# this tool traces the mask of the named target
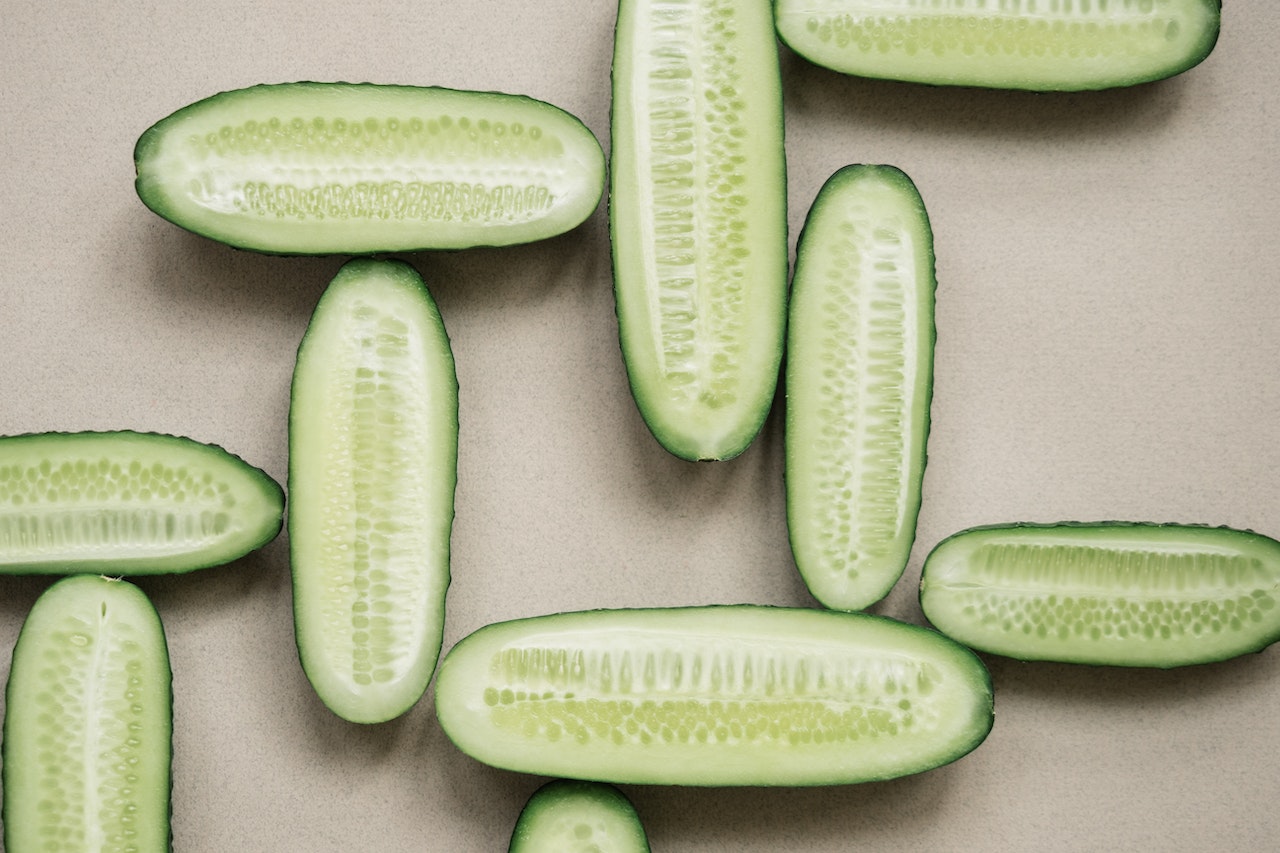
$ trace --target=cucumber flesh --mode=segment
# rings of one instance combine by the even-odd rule
[[[16,644],[7,686],[3,744],[3,798],[4,849],[12,853],[35,851],[130,851],[154,853],[170,850],[172,719],[171,674],[163,629],[155,609],[142,591],[127,582],[86,575],[60,579],[42,594],[29,613]]]
[[[284,492],[270,476],[220,448],[177,436],[122,431],[30,434],[0,438],[0,573],[140,575],[183,572],[228,563],[272,541],[282,528]]]
[[[604,189],[604,154],[596,138],[577,118],[550,104],[518,95],[408,86],[304,82],[258,86],[220,93],[185,107],[147,129],[135,145],[136,189],[141,200],[157,214],[189,230],[236,247],[278,254],[353,254],[515,244],[546,238],[575,228],[597,208]]]
[[[489,765],[528,773],[618,783],[712,786],[812,786],[886,779],[927,770],[959,758],[980,744],[992,725],[992,695],[989,674],[974,654],[935,632],[868,614],[741,605],[567,613],[489,625],[464,639],[446,655],[437,677],[436,710],[444,731],[462,751]]]
[[[781,359],[787,282],[787,229],[781,86],[776,41],[768,4],[751,0],[620,0],[614,52],[610,215],[616,302],[622,352],[634,398],[649,429],[666,449],[684,459],[726,459],[743,452],[758,432],[772,404]]]
[[[935,277],[932,232],[922,200],[910,179],[895,167],[855,165],[837,171],[818,194],[800,238],[790,306],[786,375],[785,475],[789,537],[797,566],[812,595],[827,608],[860,610],[884,597],[903,573],[914,541],[925,463],[932,381]]]
[[[380,723],[403,713],[421,697],[434,670],[442,638],[457,459],[457,382],[449,340],[435,304],[418,274],[403,262],[357,259],[344,265],[319,301],[297,354],[290,410],[289,516],[296,638],[302,666],[322,701],[338,715],[353,722]]]
[[[942,541],[925,560],[919,599],[926,616],[941,631],[972,648],[1014,658],[1105,665],[1165,668],[1218,661],[1263,649],[1280,639],[1280,542],[1249,531],[1195,526],[1115,523],[992,526],[965,530]]]
[[[558,779],[545,784],[535,792],[522,811],[512,835],[508,853],[650,853],[647,838],[633,805],[617,788],[603,783]]]
[[[852,75],[933,84],[1050,91],[1090,90],[1133,85],[1174,76],[1202,62],[1214,48],[1220,30],[1221,0],[917,0],[774,0],[778,37],[798,54],[817,65]]]

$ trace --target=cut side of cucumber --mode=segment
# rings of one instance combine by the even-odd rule
[[[282,529],[284,505],[283,489],[268,475],[219,447],[176,436],[123,431],[119,432],[41,433],[0,438],[0,573],[141,575],[184,572],[228,563],[272,541]]]
[[[778,37],[798,54],[817,65],[852,75],[933,84],[1033,90],[1089,90],[1126,86],[1170,77],[1201,63],[1213,49],[1220,31],[1221,0],[903,0],[774,0]]]
[[[812,595],[827,608],[862,610],[885,596],[903,573],[914,541],[925,463],[932,381],[935,276],[932,233],[923,203],[912,181],[895,167],[855,165],[837,171],[818,194],[799,240],[791,298],[787,348],[785,466],[788,529],[795,562]]]
[[[170,850],[172,719],[171,673],[163,629],[156,611],[143,592],[127,582],[92,576],[76,576],[56,581],[35,601],[16,643],[7,686],[3,744],[3,803],[4,849],[12,853],[43,851],[131,851],[153,853]]]
[[[919,600],[927,617],[940,631],[976,649],[1019,659],[1106,665],[1165,668],[1218,661],[1265,648],[1280,638],[1280,542],[1252,532],[1224,528],[1110,522],[980,527],[958,533],[941,542],[925,560]]]
[[[781,88],[776,41],[768,3],[745,0],[620,0],[614,52],[610,214],[616,302],[622,352],[634,398],[649,429],[666,449],[684,459],[725,459],[743,452],[758,432],[772,404],[781,359],[787,283],[787,224]]]
[[[148,129],[135,145],[136,193],[151,210],[183,228],[236,247],[278,254],[356,254],[525,243],[563,233],[582,223],[598,206],[604,187],[604,154],[596,138],[577,118],[550,104],[517,95],[407,86],[306,82],[260,86],[220,93],[183,108]]]
[[[649,853],[650,849],[646,835],[633,805],[618,789],[608,784],[585,781],[558,779],[547,783],[536,791],[523,809],[512,835],[508,853]]]
[[[967,754],[984,739],[993,723],[989,673],[970,651],[930,630],[866,614],[742,605],[568,613],[493,624],[466,637],[446,655],[437,678],[436,709],[443,730],[461,750],[482,762],[514,771],[606,782],[706,786],[812,786],[886,779],[934,768]]]
[[[403,714],[422,696],[434,670],[442,640],[457,459],[457,381],[449,341],[438,311],[420,276],[408,265],[394,261],[355,260],[344,265],[319,301],[297,354],[290,410],[289,516],[296,636],[302,666],[322,701],[338,715],[353,722],[381,722]]]

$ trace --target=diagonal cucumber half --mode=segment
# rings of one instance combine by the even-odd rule
[[[545,784],[532,795],[521,812],[510,841],[508,853],[650,853],[646,834],[634,807],[620,790],[604,783],[557,778]]]

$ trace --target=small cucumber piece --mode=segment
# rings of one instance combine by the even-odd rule
[[[142,575],[184,572],[228,563],[268,543],[278,535],[283,524],[284,493],[271,477],[221,448],[170,435],[121,431],[115,432],[43,433],[0,438],[0,573]]]
[[[650,849],[644,829],[632,804],[618,789],[608,784],[576,780],[558,779],[545,784],[535,792],[522,811],[511,838],[509,853],[649,853]]]
[[[322,701],[338,715],[353,722],[378,723],[402,714],[421,697],[435,668],[441,646],[456,479],[458,388],[449,340],[435,304],[418,274],[403,262],[358,259],[344,265],[321,298],[299,348],[292,387],[289,434],[290,533],[296,636],[301,664]]]
[[[768,3],[757,0],[620,0],[613,63],[612,153],[610,208],[616,304],[622,352],[634,398],[649,429],[668,451],[687,460],[727,459],[742,452],[758,432],[773,402],[782,352],[788,262],[785,173],[781,85],[776,42]]]
[[[302,82],[259,86],[221,93],[183,108],[149,128],[135,147],[136,193],[152,211],[186,229],[240,248],[278,254],[354,254],[516,244],[550,237],[576,227],[597,208],[604,188],[604,154],[596,138],[577,118],[549,104],[519,95],[393,85]]]
[[[57,850],[158,852],[170,850],[172,719],[171,674],[164,632],[158,614],[144,593],[131,583],[86,575],[59,579],[38,598],[27,617],[15,647],[7,685],[3,740],[3,796],[4,849],[11,853]]]
[[[860,610],[884,597],[904,571],[914,540],[925,464],[932,382],[935,278],[932,232],[922,200],[910,178],[892,166],[853,165],[836,172],[818,193],[800,237],[790,305],[786,375],[785,477],[789,536],[795,561],[812,595],[828,608]]]
[[[1226,528],[1108,522],[978,527],[958,533],[942,541],[925,560],[919,598],[926,616],[940,631],[973,648],[1013,658],[1104,665],[1165,668],[1223,660],[1263,649],[1280,638],[1280,542],[1255,533]]]
[[[799,55],[820,66],[852,75],[932,84],[1049,91],[1093,90],[1133,85],[1174,76],[1202,62],[1214,48],[1220,30],[1221,0],[945,0],[774,0],[778,37]]]
[[[453,647],[441,664],[436,687],[436,713],[445,732],[462,751],[483,762],[506,770],[607,782],[704,786],[812,786],[886,779],[931,769],[961,757],[983,741],[993,723],[990,676],[975,654],[933,631],[867,614],[740,605],[564,613],[484,626]]]

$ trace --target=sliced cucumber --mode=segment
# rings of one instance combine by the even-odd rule
[[[272,541],[282,528],[284,499],[282,488],[265,473],[220,448],[177,436],[124,431],[32,434],[0,438],[0,573],[93,573],[137,575],[184,572],[228,563]]]
[[[824,785],[884,779],[927,770],[959,758],[983,741],[993,722],[989,673],[970,651],[932,631],[870,615],[743,605],[569,613],[495,624],[476,631],[447,653],[437,678],[436,709],[443,730],[464,753],[495,767],[537,774],[611,782],[713,786]]]
[[[11,853],[34,851],[130,851],[152,853],[170,850],[172,719],[171,675],[164,633],[157,612],[142,591],[127,582],[94,576],[75,576],[57,581],[36,600],[18,637],[7,685],[3,745],[3,797],[4,849]]]
[[[145,131],[135,148],[136,193],[152,211],[184,228],[236,247],[278,254],[351,254],[514,244],[546,238],[575,228],[597,208],[604,188],[604,154],[596,138],[577,118],[547,103],[516,95],[406,86],[307,82],[259,86],[217,94],[181,109]]]
[[[838,170],[817,195],[799,241],[790,307],[787,348],[785,466],[788,530],[796,563],[811,593],[826,607],[849,610],[863,609],[886,595],[904,571],[914,540],[925,463],[932,381],[935,276],[932,233],[923,203],[912,181],[895,167],[857,165]]]
[[[296,636],[302,666],[322,701],[338,715],[354,722],[378,723],[402,714],[422,696],[434,670],[441,647],[457,459],[457,383],[449,341],[437,309],[421,278],[411,267],[396,261],[355,260],[344,265],[319,301],[298,352],[290,409],[289,515]]]
[[[958,533],[940,543],[928,557],[922,574],[920,600],[924,612],[939,630],[974,648],[1019,659],[1165,668],[1216,661],[1263,649],[1280,638],[1280,542],[1248,531],[1180,525],[1094,523],[979,527]]]
[[[509,853],[649,853],[650,848],[643,827],[631,802],[615,787],[602,783],[561,779],[551,781],[537,790],[525,806],[515,827],[509,847]]]
[[[853,75],[934,84],[1034,90],[1090,90],[1132,85],[1173,76],[1200,63],[1213,49],[1220,30],[1221,0],[902,0],[774,0],[778,36],[799,55],[820,66]]]
[[[751,0],[620,0],[613,66],[612,150],[610,207],[616,300],[621,346],[633,395],[650,430],[669,452],[686,459],[725,459],[743,452],[758,432],[774,398],[782,349],[787,279],[787,226],[781,90],[776,42],[768,3]]]

